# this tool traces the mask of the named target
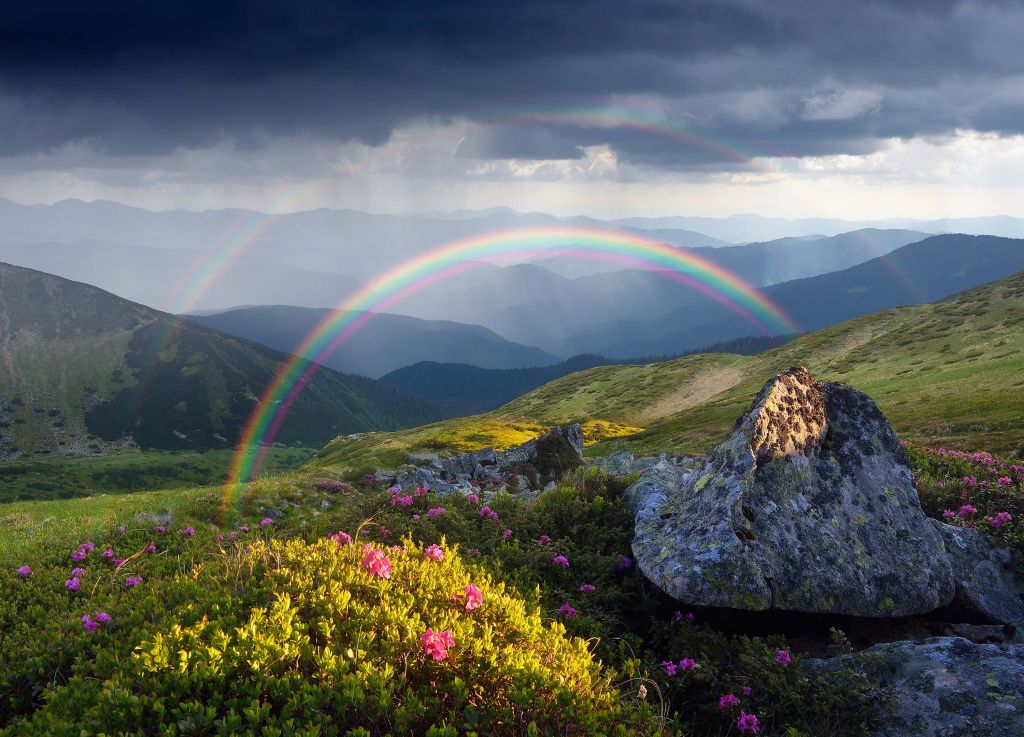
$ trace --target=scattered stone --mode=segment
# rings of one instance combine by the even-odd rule
[[[693,473],[661,461],[627,492],[636,513],[635,557],[643,574],[672,597],[687,604],[755,610],[776,609],[873,617],[889,617],[928,612],[951,602],[954,591],[952,570],[941,537],[922,512],[903,448],[889,423],[870,397],[843,384],[816,382],[806,369],[796,367],[769,380],[728,437],[707,456],[702,466]]]
[[[434,454],[409,454],[410,464],[395,470],[379,470],[374,474],[378,483],[400,486],[404,491],[421,485],[441,494],[460,492],[469,493],[475,490],[473,485],[486,486],[490,492],[507,490],[530,495],[537,483],[528,475],[542,470],[545,463],[554,458],[556,463],[563,460],[569,465],[582,463],[583,434],[579,424],[558,427],[543,435],[504,452],[488,448],[450,458],[440,458]],[[569,457],[565,460],[558,451]]]
[[[1024,645],[975,644],[961,637],[937,637],[915,643],[907,641],[881,644],[857,653],[827,660],[808,660],[805,666],[831,672],[850,666],[862,669],[883,691],[879,701],[879,722],[870,737],[952,737],[957,736],[1018,737],[1024,733]]]

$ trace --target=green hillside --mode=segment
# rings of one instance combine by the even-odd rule
[[[214,450],[232,448],[259,395],[278,371],[287,355],[192,323],[174,320],[165,314],[125,300],[91,286],[23,268],[0,264],[0,462],[25,456],[92,454],[130,447],[161,449]],[[277,438],[285,444],[319,445],[339,433],[400,428],[442,417],[434,406],[398,388],[321,369],[303,392]]]
[[[339,468],[399,460],[409,450],[502,446],[518,442],[520,434],[512,429],[551,425],[574,420],[590,420],[599,430],[591,435],[590,453],[599,454],[627,446],[638,452],[703,453],[724,434],[770,375],[796,364],[807,366],[819,379],[845,381],[875,398],[901,434],[918,442],[966,448],[982,448],[1020,456],[1024,449],[1024,271],[1012,276],[937,303],[888,310],[832,326],[756,356],[713,354],[690,356],[658,364],[604,366],[569,375],[514,400],[494,412],[400,432],[355,439],[338,438],[326,447],[313,464]],[[610,435],[599,429],[614,422],[621,430]],[[622,437],[621,428],[640,427],[634,434]]]

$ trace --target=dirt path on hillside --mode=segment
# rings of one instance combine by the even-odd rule
[[[717,367],[702,371],[681,385],[674,391],[666,395],[640,413],[636,421],[642,426],[699,405],[740,383],[746,376],[741,367]]]

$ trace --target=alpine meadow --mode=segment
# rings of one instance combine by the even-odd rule
[[[381,3],[335,0],[150,4],[40,0],[0,16],[0,737],[1018,737],[1024,733],[1024,194],[1023,3],[1013,0],[945,0],[936,3],[737,0]]]

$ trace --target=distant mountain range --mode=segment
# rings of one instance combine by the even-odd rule
[[[54,242],[23,244],[0,244],[0,261],[88,283],[130,300],[173,311],[191,308],[194,298],[210,307],[224,309],[255,301],[327,308],[355,292],[363,285],[354,278],[336,273],[320,272],[251,255],[228,263],[226,268],[218,269],[218,259],[205,268],[199,265],[196,252],[178,248],[164,248],[85,240],[68,243]]]
[[[471,364],[486,369],[545,366],[558,362],[555,356],[542,350],[508,341],[487,328],[447,321],[434,321],[389,314],[376,314],[364,329],[355,333],[324,361],[325,365],[342,372],[377,377],[409,364],[424,361],[448,361]],[[261,306],[231,310],[220,314],[190,316],[191,321],[284,351],[293,351],[313,329],[331,314],[330,310],[283,306]]]
[[[0,262],[0,459],[8,460],[24,454],[81,454],[125,447],[210,449],[232,447],[259,397],[288,357],[284,353],[187,321],[167,320],[169,316],[88,285]],[[286,444],[315,445],[339,434],[378,429],[393,429],[432,421],[444,415],[436,406],[397,387],[359,377],[345,376],[325,368],[315,374],[286,418],[277,439]]]
[[[765,296],[793,318],[803,330],[808,331],[873,312],[893,307],[934,301],[1006,276],[1024,267],[1024,240],[988,236],[940,235],[904,246],[887,255],[844,270],[767,287],[762,290]],[[649,319],[610,321],[588,335],[577,334],[570,340],[550,347],[540,340],[542,347],[569,352],[590,352],[613,356],[681,352],[689,348],[750,333],[751,325],[721,305],[706,298],[702,304],[696,304]]]

